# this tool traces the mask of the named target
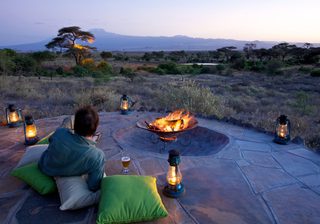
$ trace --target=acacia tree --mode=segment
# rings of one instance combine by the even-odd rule
[[[59,49],[60,52],[64,52],[62,51],[65,50],[65,53],[70,54],[73,56],[77,65],[80,65],[83,59],[84,59],[90,54],[92,50],[96,50],[96,48],[87,45],[83,45],[79,43],[75,42],[78,41],[90,43],[93,43],[95,39],[94,35],[91,33],[86,31],[82,31],[80,27],[74,26],[70,26],[72,27],[65,27],[59,30],[58,33],[57,37],[54,38],[45,46],[49,49],[55,50]]]
[[[245,51],[246,59],[249,60],[253,57],[254,51],[255,47],[256,49],[256,44],[254,43],[246,43],[243,49],[244,53]]]

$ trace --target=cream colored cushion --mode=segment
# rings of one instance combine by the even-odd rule
[[[96,192],[93,192],[88,189],[88,186],[86,181],[85,176],[74,176],[72,177],[55,177],[56,182],[60,198],[61,203],[60,210],[73,210],[93,205],[98,203],[100,198],[100,190]]]
[[[42,154],[48,147],[48,145],[46,144],[44,145],[38,145],[30,146],[26,148],[26,151],[15,168],[17,168],[33,163],[37,163],[39,160]]]

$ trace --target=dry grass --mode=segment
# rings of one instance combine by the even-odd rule
[[[143,110],[162,111],[173,110],[177,108],[185,108],[196,114],[207,116],[226,117],[231,117],[259,128],[272,132],[274,128],[274,122],[280,114],[287,114],[292,123],[292,137],[299,136],[305,139],[307,144],[315,148],[320,148],[320,85],[318,79],[301,75],[293,75],[285,81],[285,77],[271,77],[254,74],[234,74],[230,76],[209,75],[187,76],[168,75],[162,76],[139,73],[133,81],[127,78],[119,76],[107,83],[96,83],[92,78],[56,78],[52,80],[48,78],[24,77],[12,77],[0,76],[0,105],[3,109],[8,102],[13,102],[24,109],[24,113],[31,113],[35,118],[50,117],[65,114],[72,114],[80,106],[88,104],[94,105],[100,111],[117,111],[121,94],[130,95],[136,103],[135,109]]]

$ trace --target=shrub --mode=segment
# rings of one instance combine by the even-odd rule
[[[134,69],[129,68],[125,68],[121,67],[120,72],[120,74],[128,78],[132,81],[134,81],[132,80],[136,77],[136,73],[132,70]]]
[[[320,77],[320,69],[315,69],[311,71],[310,75],[313,77]]]
[[[238,58],[232,61],[231,66],[233,69],[241,70],[245,68],[245,59],[241,57],[242,58]]]
[[[82,77],[87,76],[89,73],[89,71],[85,68],[83,66],[77,65],[72,68],[72,69],[75,76]]]
[[[157,102],[157,107],[164,108],[168,110],[172,110],[184,108],[195,114],[201,114],[207,116],[213,115],[218,117],[222,117],[222,106],[221,102],[219,98],[213,94],[209,88],[204,88],[192,81],[186,81],[177,86],[170,84],[160,91],[158,91],[155,93],[157,100],[154,101]]]
[[[2,53],[7,56],[10,57],[15,57],[17,55],[16,51],[15,51],[11,49],[6,48],[1,50],[0,51],[0,55]]]
[[[111,57],[113,56],[111,52],[102,51],[100,54],[101,57],[105,60],[109,58],[113,58]]]
[[[96,68],[97,70],[104,73],[105,74],[110,74],[114,73],[112,71],[112,66],[106,62],[105,61],[101,61],[101,63],[100,61]]]
[[[37,64],[35,60],[31,57],[28,55],[17,55],[14,59],[14,61],[16,65],[16,71],[31,72],[35,71],[37,66]]]
[[[94,60],[91,58],[86,58],[85,60],[84,58],[81,62],[81,65],[88,70],[95,70],[96,67],[95,64]]]
[[[59,75],[63,75],[64,73],[64,71],[62,67],[58,67],[56,70],[56,73]]]
[[[305,66],[301,66],[300,68],[299,66],[299,71],[305,73],[309,73],[313,70],[310,68]]]
[[[10,56],[7,55],[4,51],[0,51],[0,74],[9,75],[13,74],[13,73],[16,69],[16,65]]]
[[[47,60],[53,60],[55,57],[54,53],[47,51],[37,51],[39,52],[35,52],[31,54],[32,58],[33,58],[37,61],[39,62]]]
[[[153,72],[159,74],[159,75],[163,75],[167,73],[166,72],[165,70],[158,67],[154,69],[153,68]]]
[[[168,62],[170,63],[161,64],[157,67],[160,69],[164,70],[166,74],[181,74],[181,72],[178,68],[177,64],[172,62]]]
[[[269,75],[277,75],[282,74],[282,71],[280,70],[283,66],[283,65],[280,61],[276,60],[270,60],[266,65],[266,70]]]
[[[219,74],[220,73],[221,75],[222,71],[223,71],[227,68],[222,64],[218,64],[216,67],[216,68]]]

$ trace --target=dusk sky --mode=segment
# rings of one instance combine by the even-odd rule
[[[1,4],[0,23],[0,46],[36,42],[54,37],[59,29],[66,26],[79,26],[84,30],[89,30],[95,28],[101,28],[109,32],[128,35],[149,36],[164,36],[185,35],[193,37],[212,38],[225,38],[252,41],[259,40],[320,43],[320,0],[314,0],[183,0],[85,0],[0,0]]]

